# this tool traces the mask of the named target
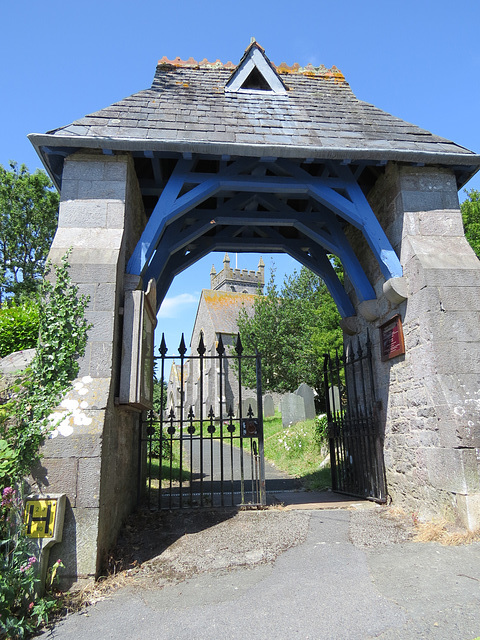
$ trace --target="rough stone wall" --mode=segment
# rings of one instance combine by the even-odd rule
[[[69,412],[53,436],[43,445],[41,466],[33,475],[42,492],[66,493],[68,499],[63,539],[52,555],[61,557],[66,567],[62,575],[66,584],[87,580],[97,575],[107,552],[114,542],[123,519],[135,504],[137,489],[139,414],[117,406],[114,399],[118,392],[121,351],[121,317],[119,311],[123,303],[123,278],[126,262],[136,243],[144,223],[144,213],[132,160],[128,155],[107,156],[93,152],[74,154],[65,160],[58,228],[49,257],[57,263],[71,246],[70,277],[90,299],[86,316],[91,325],[85,356],[81,359],[79,377],[60,408]]]
[[[371,204],[402,264],[408,292],[408,299],[399,305],[392,304],[383,293],[384,279],[365,241],[356,230],[351,230],[350,239],[377,293],[376,320],[370,323],[361,318],[359,338],[364,341],[367,326],[373,341],[379,418],[385,433],[385,458],[389,491],[394,501],[427,517],[446,515],[455,516],[471,528],[480,526],[480,419],[480,263],[464,237],[455,179],[450,170],[390,164],[370,195]],[[395,314],[400,312],[404,330],[406,355],[381,363],[379,326]]]

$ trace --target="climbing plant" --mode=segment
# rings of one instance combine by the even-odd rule
[[[30,553],[21,518],[23,480],[39,457],[39,450],[52,425],[49,418],[77,375],[79,369],[78,358],[84,354],[89,326],[85,318],[85,310],[89,298],[78,295],[78,289],[72,282],[68,273],[68,253],[57,266],[47,265],[47,273],[42,286],[42,303],[39,322],[40,329],[35,357],[29,370],[18,376],[0,392],[0,494],[1,498],[0,543],[0,637],[21,638],[46,622],[57,605],[57,600],[48,594],[40,599],[35,593],[36,574],[35,569],[36,558]],[[62,564],[58,560],[55,570]]]

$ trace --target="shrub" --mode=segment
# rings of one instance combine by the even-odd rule
[[[37,303],[33,302],[26,302],[19,305],[13,304],[0,307],[0,357],[4,357],[16,351],[24,349],[34,348],[37,343],[39,328],[39,307]]]
[[[315,434],[317,441],[320,446],[324,446],[328,444],[328,418],[326,414],[318,414],[315,419]]]
[[[43,597],[38,597],[36,593],[36,586],[38,582],[36,567],[37,559],[32,553],[29,540],[25,535],[22,519],[23,502],[14,488],[6,486],[1,493],[0,515],[0,637],[15,638],[23,638],[28,633],[33,633],[41,624],[48,624],[49,616],[61,606],[60,601],[48,592]],[[62,561],[57,561],[56,566],[60,565]]]
[[[84,315],[88,298],[78,295],[78,291],[69,278],[67,255],[60,265],[55,266],[55,282],[45,281],[43,285],[43,304],[40,315],[39,336],[35,356],[30,369],[14,379],[9,388],[2,391],[0,411],[0,490],[1,494],[0,521],[0,637],[22,638],[48,622],[49,614],[59,606],[57,599],[48,594],[42,597],[35,596],[36,573],[34,557],[25,533],[21,515],[23,507],[17,488],[23,487],[23,480],[39,456],[39,448],[52,426],[49,418],[79,372],[77,358],[84,353],[88,328]],[[52,582],[61,563],[57,561],[53,566],[50,576]]]

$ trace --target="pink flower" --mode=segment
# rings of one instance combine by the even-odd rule
[[[2,493],[2,499],[1,506],[4,507],[10,507],[12,504],[14,496],[14,489],[11,487],[5,487]]]
[[[22,573],[26,571],[32,567],[32,565],[38,560],[33,556],[29,558],[27,563],[24,565],[20,567],[20,572]]]

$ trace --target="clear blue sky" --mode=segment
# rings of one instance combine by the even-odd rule
[[[41,133],[67,123],[150,86],[158,59],[180,57],[238,62],[253,35],[273,62],[335,65],[342,71],[359,99],[480,153],[480,50],[478,43],[480,0],[343,0],[327,1],[246,0],[242,2],[142,0],[138,2],[119,0],[85,0],[81,3],[55,0],[40,2],[2,2],[0,26],[1,83],[0,118],[0,164],[7,165],[10,159],[27,164],[31,171],[42,165],[26,137],[31,132]],[[166,331],[169,343],[178,343],[182,329],[189,339],[200,289],[209,287],[209,271],[213,262],[219,271],[223,255],[209,256],[177,278],[169,291],[167,304],[159,318],[159,328]],[[259,256],[238,256],[239,268],[256,268]],[[278,274],[293,269],[293,260],[274,257]],[[480,189],[480,175],[476,175],[466,187]],[[264,256],[267,267],[271,264],[270,256]]]

